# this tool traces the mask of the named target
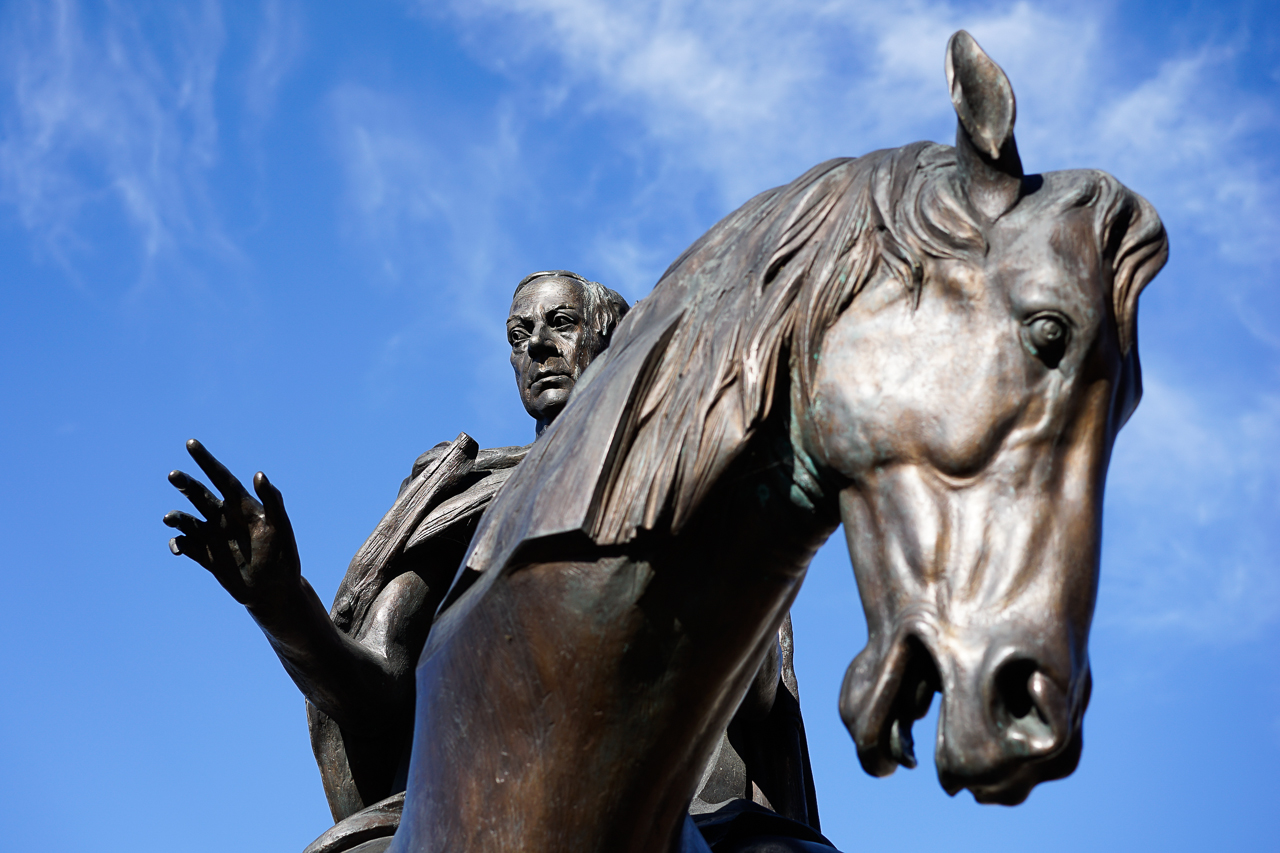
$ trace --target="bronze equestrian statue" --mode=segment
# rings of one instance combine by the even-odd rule
[[[449,851],[667,853],[819,850],[823,842],[794,836],[713,837],[686,813],[726,727],[757,680],[816,549],[842,523],[868,622],[868,644],[848,669],[839,708],[865,770],[878,776],[915,763],[911,726],[942,693],[935,757],[941,784],[952,794],[968,788],[979,802],[1017,804],[1040,782],[1069,775],[1077,764],[1090,685],[1087,640],[1097,586],[1103,487],[1113,441],[1141,397],[1136,328],[1137,298],[1167,259],[1167,236],[1148,202],[1102,171],[1024,174],[1013,136],[1015,97],[1004,74],[963,30],[948,43],[944,69],[958,120],[955,148],[926,142],[821,164],[788,185],[764,192],[721,221],[674,262],[647,298],[632,310],[484,513],[417,661],[413,739],[402,817],[394,838],[365,841],[359,853]],[[284,518],[276,491],[254,478],[269,512]]]

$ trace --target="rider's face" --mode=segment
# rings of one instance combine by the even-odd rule
[[[559,414],[580,374],[595,354],[585,315],[584,294],[578,281],[559,277],[547,277],[536,281],[520,290],[513,301],[507,324],[507,336],[512,348],[511,360],[522,401],[529,414],[537,420],[539,432]]]

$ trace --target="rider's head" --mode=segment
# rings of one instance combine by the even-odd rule
[[[629,308],[627,302],[615,291],[566,270],[537,272],[525,277],[516,287],[507,323],[507,336],[512,348],[511,360],[522,401],[527,411],[536,421],[539,434],[563,409],[574,385],[584,369],[608,344],[614,329]]]

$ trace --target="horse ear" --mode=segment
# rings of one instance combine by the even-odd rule
[[[986,54],[969,33],[961,29],[950,38],[947,49],[945,67],[950,94],[958,117],[956,145],[958,170],[971,203],[981,212],[992,219],[998,218],[1016,202],[1021,191],[1023,171],[1013,134],[1016,106],[1013,90],[1005,73]]]

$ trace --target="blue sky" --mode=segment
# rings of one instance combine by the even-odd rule
[[[1081,769],[1010,810],[943,794],[924,748],[920,768],[879,781],[863,775],[836,711],[836,690],[865,630],[840,536],[818,555],[795,611],[799,674],[825,832],[844,849],[979,850],[1016,842],[1047,851],[1264,849],[1280,832],[1280,664],[1280,16],[1270,3],[663,2],[574,0],[472,0],[456,3],[95,3],[0,2],[0,430],[6,487],[0,495],[6,616],[1,622],[0,799],[7,848],[64,851],[298,851],[329,824],[298,695],[249,617],[196,565],[169,556],[160,516],[181,504],[164,474],[188,463],[181,442],[195,435],[245,478],[261,467],[284,492],[309,578],[326,601],[420,451],[465,429],[487,447],[532,439],[507,366],[502,323],[514,283],[529,270],[568,267],[640,299],[681,249],[754,193],[792,179],[818,161],[955,133],[941,65],[947,36],[965,26],[1008,72],[1018,97],[1018,143],[1027,169],[1107,168],[1157,205],[1172,237],[1171,263],[1142,298],[1141,345],[1147,396],[1116,444],[1107,494],[1102,580],[1091,645],[1095,684]]]

